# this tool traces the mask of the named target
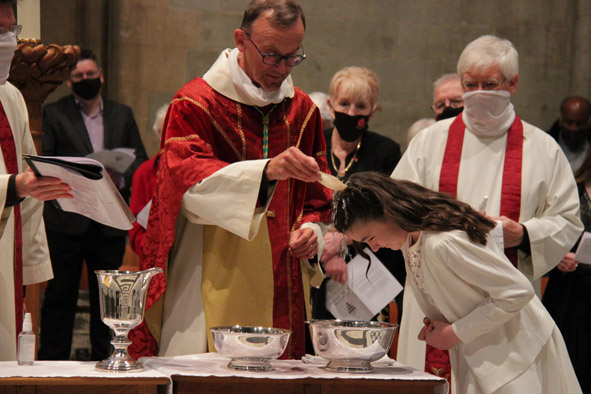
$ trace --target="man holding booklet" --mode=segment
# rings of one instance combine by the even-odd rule
[[[14,13],[15,1],[0,0],[0,87],[0,146],[1,150],[0,171],[0,205],[2,209],[0,220],[0,280],[3,284],[0,288],[0,297],[3,301],[0,305],[0,360],[5,361],[16,360],[17,349],[16,342],[17,336],[21,329],[24,312],[23,299],[23,286],[49,280],[52,276],[52,272],[42,215],[43,204],[39,201],[70,197],[69,186],[54,178],[36,178],[32,171],[26,169],[22,154],[35,154],[35,149],[29,128],[27,110],[24,99],[19,91],[7,81],[12,58],[17,45],[16,38],[22,26],[16,24]]]

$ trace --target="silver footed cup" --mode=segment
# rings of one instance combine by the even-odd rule
[[[95,369],[105,371],[125,372],[130,371],[143,371],[143,365],[129,356],[127,349],[131,343],[128,338],[129,331],[140,324],[144,318],[145,302],[150,281],[153,276],[163,272],[161,268],[157,267],[142,271],[96,270],[99,290],[100,309],[102,321],[114,331],[114,337],[111,343],[114,349],[110,357],[97,363]]]

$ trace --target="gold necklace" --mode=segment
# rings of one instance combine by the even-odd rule
[[[337,174],[338,179],[342,179],[346,174],[353,164],[357,159],[358,150],[359,150],[361,145],[361,141],[360,140],[355,150],[354,155],[350,161],[346,166],[343,172],[341,173],[337,167],[335,163],[336,163],[334,152],[331,147],[331,162],[334,169]]]

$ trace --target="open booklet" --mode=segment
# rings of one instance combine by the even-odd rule
[[[326,300],[326,307],[336,318],[344,320],[369,320],[391,302],[402,291],[403,287],[376,256],[367,247],[363,250],[371,258],[371,265],[368,272],[367,268],[369,263],[362,255],[355,256],[347,265],[348,281],[343,285],[333,280],[327,281]]]
[[[124,174],[130,166],[135,161],[135,151],[131,148],[116,148],[111,150],[106,149],[88,154],[86,157],[99,161],[104,167],[117,172],[120,174]]]
[[[37,176],[49,176],[59,178],[72,188],[73,199],[58,199],[54,201],[58,207],[65,211],[76,213],[86,216],[100,223],[123,230],[130,230],[135,219],[124,200],[108,175],[104,177],[105,169],[101,163],[93,159],[82,157],[67,157],[37,156],[23,155],[25,160]]]

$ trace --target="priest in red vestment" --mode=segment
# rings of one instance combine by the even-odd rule
[[[329,221],[331,192],[317,183],[320,171],[328,172],[320,112],[307,95],[293,86],[289,71],[305,59],[302,43],[305,25],[304,15],[299,5],[292,1],[255,1],[246,8],[241,28],[234,31],[237,48],[224,50],[204,77],[192,80],[179,90],[169,107],[162,139],[159,171],[149,219],[141,269],[158,266],[166,269],[166,278],[162,275],[155,276],[149,291],[145,324],[130,334],[132,355],[176,355],[213,351],[209,328],[228,325],[271,326],[293,330],[285,357],[301,357],[305,351],[305,326],[309,271],[308,260],[321,252],[323,245],[320,223]]]

